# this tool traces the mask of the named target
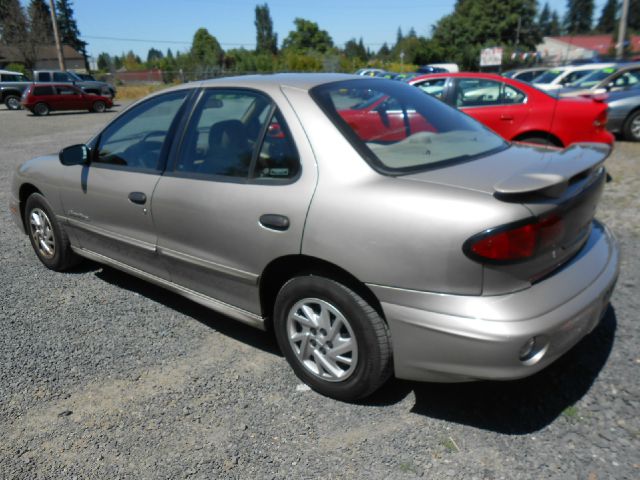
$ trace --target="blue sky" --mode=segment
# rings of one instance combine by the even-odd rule
[[[166,52],[167,48],[184,51],[189,48],[193,35],[198,28],[203,27],[216,37],[224,49],[240,47],[251,48],[255,46],[254,12],[256,4],[263,4],[263,0],[73,0],[75,16],[83,39],[88,42],[88,54],[95,56],[102,52],[117,54],[132,50],[145,60],[149,48],[154,47]],[[420,35],[428,35],[433,24],[441,17],[452,12],[455,0],[267,0],[280,43],[294,27],[293,22],[297,16],[319,23],[320,28],[328,31],[336,44],[342,45],[351,38],[361,38],[374,51],[384,43],[394,44],[398,27],[406,34],[412,26]],[[566,0],[553,0],[548,2],[563,15]],[[596,0],[595,18],[597,19],[606,0]]]

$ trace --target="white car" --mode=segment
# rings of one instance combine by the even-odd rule
[[[533,85],[538,88],[544,90],[557,90],[568,84],[575,82],[584,77],[598,70],[615,66],[615,63],[590,63],[592,64],[575,65],[559,67],[548,70],[533,80]]]

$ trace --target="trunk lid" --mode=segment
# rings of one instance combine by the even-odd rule
[[[522,288],[548,275],[575,255],[588,239],[597,204],[604,186],[606,174],[603,164],[610,152],[610,146],[603,144],[576,144],[564,150],[532,147],[514,144],[511,148],[487,157],[405,177],[410,180],[448,185],[483,192],[494,197],[500,203],[519,203],[527,209],[530,215],[522,218],[518,224],[543,224],[542,234],[532,256],[521,260],[504,262],[478,259],[485,265],[483,293],[501,293]],[[487,225],[485,232],[477,232],[478,237],[493,235],[494,231],[509,230],[511,225]]]

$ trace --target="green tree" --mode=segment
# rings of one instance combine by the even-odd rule
[[[617,0],[608,0],[604,6],[601,13],[596,29],[598,32],[605,33],[613,33],[617,26],[616,18],[619,5]]]
[[[628,26],[630,30],[640,34],[640,0],[630,0],[629,6],[628,17]]]
[[[542,36],[549,36],[550,27],[551,21],[551,10],[547,1],[544,5],[540,13],[538,19],[538,30]]]
[[[31,0],[27,9],[29,20],[29,34],[31,41],[37,45],[48,45],[53,44],[54,40],[53,28],[50,8],[44,0]]]
[[[388,61],[390,58],[391,54],[391,50],[386,42],[385,41],[376,54],[376,58],[383,61]]]
[[[147,58],[146,62],[148,67],[154,68],[159,66],[160,62],[163,58],[163,53],[159,50],[154,48],[150,48],[147,54]]]
[[[127,71],[138,71],[146,69],[142,62],[140,57],[130,50],[124,57],[122,62],[124,67]]]
[[[69,45],[82,54],[85,61],[85,68],[89,71],[88,57],[87,59],[86,47],[87,43],[81,40],[79,30],[75,19],[71,0],[57,0],[56,4],[57,22],[59,30],[61,43]]]
[[[103,52],[98,55],[97,60],[97,64],[98,70],[103,71],[103,72],[110,71],[112,67],[112,61],[111,57],[108,53],[104,52]]]
[[[366,49],[364,46],[362,38],[357,42],[354,37],[345,43],[344,53],[347,58],[361,61],[365,62],[368,58],[368,54]]]
[[[208,70],[214,67],[220,67],[222,63],[224,52],[216,38],[208,32],[207,28],[199,28],[194,35],[190,52],[190,56],[196,67],[200,67]]]
[[[484,47],[500,45],[507,46],[516,44],[522,49],[534,49],[541,39],[536,20],[537,4],[536,0],[457,0],[453,13],[442,18],[434,25],[431,46],[443,61],[455,62],[466,68],[476,68],[479,63],[480,50]],[[520,24],[519,35],[517,34],[519,20]]]
[[[592,28],[594,7],[594,0],[567,0],[567,12],[565,16],[564,23],[565,28],[568,34],[582,34],[591,32]]]
[[[15,45],[24,42],[27,32],[27,20],[24,10],[20,4],[19,0],[0,0],[0,43],[7,45]]]
[[[555,11],[553,11],[551,17],[548,36],[558,36],[562,34],[562,27],[559,14]]]
[[[266,3],[263,5],[256,5],[255,10],[256,43],[256,52],[261,53],[266,53],[277,54],[277,35],[273,31],[273,23],[270,14],[268,5]]]
[[[296,29],[289,32],[283,43],[283,50],[296,53],[305,53],[311,51],[316,51],[322,53],[328,52],[333,46],[333,41],[329,34],[326,30],[320,30],[318,24],[314,22],[300,18],[296,18],[294,22]]]

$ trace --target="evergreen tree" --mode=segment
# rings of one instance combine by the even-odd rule
[[[551,10],[549,6],[548,2],[546,2],[539,15],[538,20],[538,27],[539,31],[542,36],[549,36],[551,21]]]
[[[391,53],[391,50],[386,42],[380,47],[380,48],[375,56],[379,59],[383,61],[387,61],[390,57]]]
[[[80,39],[80,33],[75,19],[71,0],[56,0],[56,8],[57,20],[61,43],[69,45],[84,56],[85,64],[85,68],[89,70],[86,48],[87,43]]]
[[[551,16],[551,20],[549,26],[549,36],[560,36],[562,33],[562,28],[559,14],[554,9]]]
[[[266,53],[277,54],[277,35],[273,31],[273,23],[270,14],[268,5],[266,3],[263,5],[256,5],[255,10],[255,19],[254,23],[256,28],[256,53]]]
[[[398,27],[396,40],[396,44],[399,44],[403,39],[404,38],[401,27]]]
[[[207,28],[201,28],[196,31],[193,39],[190,54],[192,59],[197,65],[206,69],[207,70],[211,67],[221,67],[224,54],[224,52],[216,38],[208,32]]]
[[[146,62],[149,67],[157,67],[162,59],[163,59],[163,53],[159,50],[154,48],[150,48],[148,51],[147,58]]]
[[[31,0],[27,9],[29,20],[29,35],[32,42],[37,45],[52,45],[54,42],[54,38],[51,14],[51,12],[45,0]]]
[[[628,17],[628,26],[629,30],[640,34],[640,0],[630,0],[629,6]]]
[[[592,28],[592,23],[594,8],[594,0],[567,0],[567,11],[564,22],[567,33],[571,35],[574,34],[583,34],[591,32]]]
[[[356,59],[362,61],[366,61],[368,57],[367,52],[364,46],[362,38],[360,38],[359,42],[354,38],[345,43],[344,52],[348,59]]]
[[[596,27],[596,31],[603,33],[613,33],[617,25],[616,18],[619,5],[617,0],[608,0],[602,10],[600,18]]]
[[[7,45],[15,45],[24,41],[27,33],[27,21],[24,10],[20,4],[19,0],[0,0],[0,43]]]
[[[98,55],[97,60],[97,64],[98,70],[103,71],[109,71],[111,68],[112,64],[112,60],[109,54],[105,52],[103,52]]]

